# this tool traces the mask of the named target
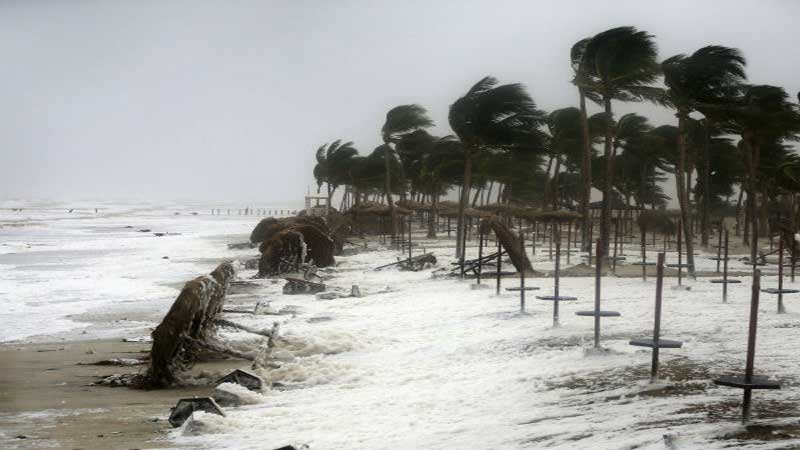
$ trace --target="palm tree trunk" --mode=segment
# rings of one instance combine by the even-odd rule
[[[709,246],[709,220],[710,198],[710,146],[711,134],[709,121],[706,118],[705,125],[705,137],[704,150],[703,185],[703,199],[701,217],[701,246]]]
[[[606,120],[604,150],[604,154],[606,161],[601,217],[600,236],[605,254],[608,255],[610,228],[613,178],[613,159],[612,155],[613,143],[613,120],[611,104],[611,99],[605,96],[603,100]]]
[[[437,215],[438,195],[432,195],[432,206],[429,212],[428,221],[428,229],[427,238],[437,238]]]
[[[478,198],[479,195],[482,190],[479,186],[476,190],[472,200],[471,205],[474,208],[476,206]]]
[[[582,153],[580,170],[581,178],[581,185],[579,203],[579,211],[582,217],[581,227],[583,251],[589,251],[592,245],[591,240],[588,235],[589,223],[590,219],[589,214],[589,206],[591,194],[591,163],[592,149],[589,130],[585,93],[583,88],[579,88],[580,106],[580,117],[583,149]]]
[[[695,274],[693,246],[693,237],[691,225],[689,221],[689,202],[687,188],[685,183],[686,157],[687,144],[686,146],[686,114],[679,114],[678,138],[678,156],[677,167],[675,173],[678,198],[679,202],[683,235],[686,245],[688,271],[690,276],[695,278]]]
[[[464,151],[465,153],[463,182],[461,192],[458,210],[457,230],[456,257],[459,258],[463,255],[464,250],[462,247],[462,237],[465,232],[465,209],[469,199],[469,195],[471,180],[472,163],[471,156],[471,150],[468,145]]]
[[[390,159],[390,151],[387,143],[384,151],[385,171],[385,193],[390,214],[390,218],[391,224],[390,229],[392,241],[396,239],[398,232],[398,224],[397,217],[393,200],[391,193],[391,184]]]
[[[552,165],[555,156],[550,155],[548,160],[545,179],[544,183],[543,196],[543,202],[542,206],[544,209],[549,202],[550,196],[550,187],[552,183],[550,176]]]
[[[559,177],[561,162],[559,157],[557,157],[556,160],[555,170],[553,178],[554,183],[553,184],[553,209],[555,210],[559,209],[559,199],[560,195],[559,184],[560,184]]]

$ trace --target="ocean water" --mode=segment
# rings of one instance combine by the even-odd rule
[[[111,202],[46,202],[0,201],[0,305],[0,342],[54,338],[93,338],[130,333],[146,334],[145,330],[157,323],[187,280],[211,271],[222,259],[257,253],[253,250],[228,250],[227,243],[247,241],[250,232],[261,217],[254,215],[238,215],[245,205]],[[258,206],[259,209],[297,208],[297,205]],[[222,208],[222,215],[211,215],[211,208]]]

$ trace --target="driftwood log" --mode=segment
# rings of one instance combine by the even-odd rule
[[[517,271],[533,274],[534,271],[527,255],[523,248],[519,237],[508,228],[498,216],[492,216],[484,219],[480,224],[485,234],[490,229],[494,232],[503,248],[507,253]]]
[[[234,277],[234,270],[231,263],[223,263],[208,275],[202,276],[187,282],[165,317],[152,333],[152,344],[150,364],[144,384],[149,387],[162,387],[171,385],[176,381],[179,373],[190,367],[195,361],[198,353],[193,341],[206,341],[215,329],[215,319],[222,310],[227,290]]]

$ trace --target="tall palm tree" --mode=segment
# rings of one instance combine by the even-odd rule
[[[589,86],[589,68],[585,65],[589,62],[584,59],[584,51],[591,38],[584,38],[575,43],[571,49],[570,56],[571,66],[573,70],[573,78],[572,83],[578,88],[579,96],[579,107],[581,130],[581,139],[582,149],[580,167],[581,188],[579,206],[579,212],[582,216],[581,223],[582,242],[584,247],[582,251],[589,251],[591,247],[591,240],[588,234],[589,226],[589,204],[591,200],[592,176],[591,160],[594,154],[590,137],[590,131],[586,103],[587,95],[593,96],[594,102],[598,100],[592,91],[588,90]]]
[[[464,154],[464,171],[458,215],[457,248],[457,257],[462,256],[461,237],[464,231],[464,210],[467,204],[471,183],[473,159],[481,152],[506,151],[513,149],[542,150],[541,133],[536,129],[545,123],[545,114],[539,110],[523,85],[519,84],[498,85],[498,81],[490,75],[478,82],[451,105],[448,118],[450,126],[461,142]]]
[[[387,112],[386,119],[381,130],[382,139],[386,148],[384,149],[385,173],[385,189],[386,197],[390,212],[391,228],[392,238],[396,238],[398,231],[398,222],[392,195],[390,158],[396,155],[392,147],[402,136],[417,130],[427,128],[433,126],[433,121],[428,117],[426,109],[419,105],[411,104],[397,106]],[[400,192],[404,192],[404,187],[402,187]]]
[[[653,36],[646,32],[640,31],[633,27],[626,26],[611,29],[595,35],[584,44],[580,52],[581,85],[587,92],[591,92],[595,99],[601,101],[608,123],[606,129],[604,150],[605,168],[605,180],[613,180],[613,160],[612,154],[614,138],[612,122],[613,122],[612,100],[623,101],[634,101],[647,100],[660,102],[663,97],[660,90],[652,86],[659,74],[659,69],[656,61],[657,51]],[[601,237],[604,247],[608,246],[611,210],[612,182],[606,182],[603,194],[603,206],[601,220]]]
[[[789,101],[789,96],[783,88],[769,85],[752,85],[744,87],[742,94],[737,100],[734,107],[729,110],[729,115],[742,138],[741,143],[743,148],[748,175],[745,184],[748,200],[749,217],[751,222],[751,257],[754,262],[757,255],[758,237],[757,196],[757,180],[762,148],[772,144],[779,144],[785,140],[796,140],[800,131],[800,115],[795,105]]]
[[[664,76],[664,82],[667,88],[665,100],[675,108],[678,121],[676,183],[684,236],[686,241],[687,259],[690,275],[695,275],[693,251],[693,232],[689,218],[690,206],[685,176],[689,143],[687,142],[689,114],[701,108],[708,112],[724,110],[727,101],[738,92],[740,84],[746,77],[744,70],[746,62],[739,50],[721,46],[705,46],[689,56],[681,54],[669,58],[662,62],[661,66]]]
[[[353,142],[347,142],[343,143],[340,139],[328,144],[324,144],[317,149],[316,154],[317,165],[316,163],[313,173],[318,185],[317,191],[319,192],[323,182],[327,184],[327,194],[328,206],[330,207],[333,194],[340,185],[347,183],[349,179],[348,172],[350,160],[359,153],[353,146]]]

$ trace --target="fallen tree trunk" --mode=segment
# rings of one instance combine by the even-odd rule
[[[192,365],[197,357],[197,349],[192,345],[192,341],[205,341],[215,330],[214,320],[222,310],[227,290],[234,276],[233,266],[229,263],[223,263],[209,275],[202,276],[187,282],[165,317],[152,333],[151,359],[144,384],[148,387],[162,387],[169,386],[177,380],[177,375]]]
[[[533,275],[534,271],[525,251],[522,247],[519,237],[508,228],[498,216],[492,216],[484,219],[480,224],[485,233],[489,228],[494,232],[501,244],[508,254],[514,266],[518,272],[524,271]]]

